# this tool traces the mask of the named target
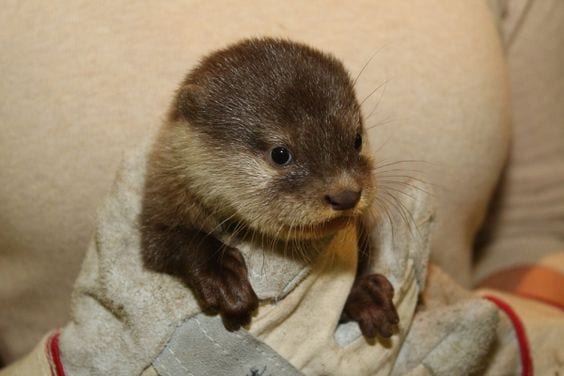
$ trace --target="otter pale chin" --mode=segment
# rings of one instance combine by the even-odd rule
[[[392,302],[393,290],[386,278],[377,274],[366,274],[368,242],[363,216],[371,204],[375,191],[372,174],[373,164],[363,141],[365,134],[360,108],[351,78],[341,63],[334,57],[302,44],[280,39],[264,38],[245,40],[208,55],[188,75],[178,90],[149,157],[141,218],[142,257],[146,268],[178,277],[193,291],[204,311],[221,314],[226,328],[234,330],[250,322],[252,313],[258,306],[258,299],[250,284],[244,259],[238,250],[218,240],[236,236],[279,238],[284,241],[315,239],[329,236],[348,224],[355,223],[361,233],[359,244],[365,251],[360,252],[359,273],[344,308],[344,316],[359,323],[362,333],[368,337],[392,335],[398,316]]]

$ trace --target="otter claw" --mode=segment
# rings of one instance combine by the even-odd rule
[[[378,336],[387,338],[392,336],[397,329],[399,322],[399,317],[393,303],[393,298],[394,292],[393,287],[387,279],[381,274],[370,274],[356,279],[345,304],[344,313],[345,317],[358,322],[360,328],[363,335],[370,338]]]
[[[195,290],[198,296],[204,312],[221,315],[225,326],[229,330],[235,330],[250,323],[252,314],[258,307],[258,299],[249,281],[246,266],[243,258],[237,249],[226,247],[224,253],[206,268],[201,270],[191,284]]]

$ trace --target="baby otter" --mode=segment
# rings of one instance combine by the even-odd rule
[[[250,284],[244,259],[237,249],[227,245],[221,240],[229,236],[257,239],[312,241],[329,237],[350,222],[357,221],[362,232],[362,215],[371,203],[374,192],[371,160],[363,146],[364,131],[360,108],[351,79],[342,64],[333,57],[304,45],[285,40],[265,38],[246,40],[208,55],[188,75],[179,89],[149,158],[141,219],[142,253],[145,266],[152,270],[177,276],[193,291],[204,311],[221,314],[226,328],[234,330],[250,322],[252,313],[258,306],[258,299]],[[359,272],[344,309],[344,316],[358,322],[365,337],[391,336],[398,317],[392,302],[393,288],[384,276],[376,274],[365,275],[362,269],[368,257],[360,257]],[[362,249],[370,249],[366,236],[360,236]]]

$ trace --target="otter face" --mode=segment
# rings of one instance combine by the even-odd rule
[[[363,141],[365,133],[359,106],[351,80],[341,63],[334,58],[304,45],[282,40],[260,39],[245,41],[208,56],[190,73],[180,89],[169,119],[185,134],[176,143],[190,189],[209,208],[219,208],[216,214],[223,219],[234,219],[257,231],[279,238],[314,238],[328,235],[350,222],[369,205],[373,196],[372,164]]]

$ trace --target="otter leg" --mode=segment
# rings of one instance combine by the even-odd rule
[[[358,277],[355,281],[346,302],[344,310],[344,315],[346,319],[357,321],[363,335],[370,338],[378,336],[385,337],[391,337],[394,332],[399,321],[398,315],[392,301],[394,292],[392,286],[385,276],[378,274],[370,274],[364,276]]]
[[[369,267],[370,263],[370,257],[374,249],[371,240],[366,231],[364,225],[359,225],[359,263],[357,271],[357,276],[354,282],[350,293],[345,304],[343,313],[344,319],[357,321],[363,335],[370,338],[378,336],[385,337],[391,337],[396,329],[399,322],[399,317],[393,303],[393,299],[394,291],[393,287],[386,277],[380,274],[367,274],[366,271]]]
[[[162,226],[145,227],[142,235],[144,263],[150,269],[179,277],[195,294],[204,312],[214,314],[219,313],[222,317],[225,327],[229,330],[236,330],[250,322],[252,313],[258,308],[258,299],[249,281],[247,268],[244,259],[239,251],[235,248],[227,246],[212,235],[181,226],[172,227]]]

